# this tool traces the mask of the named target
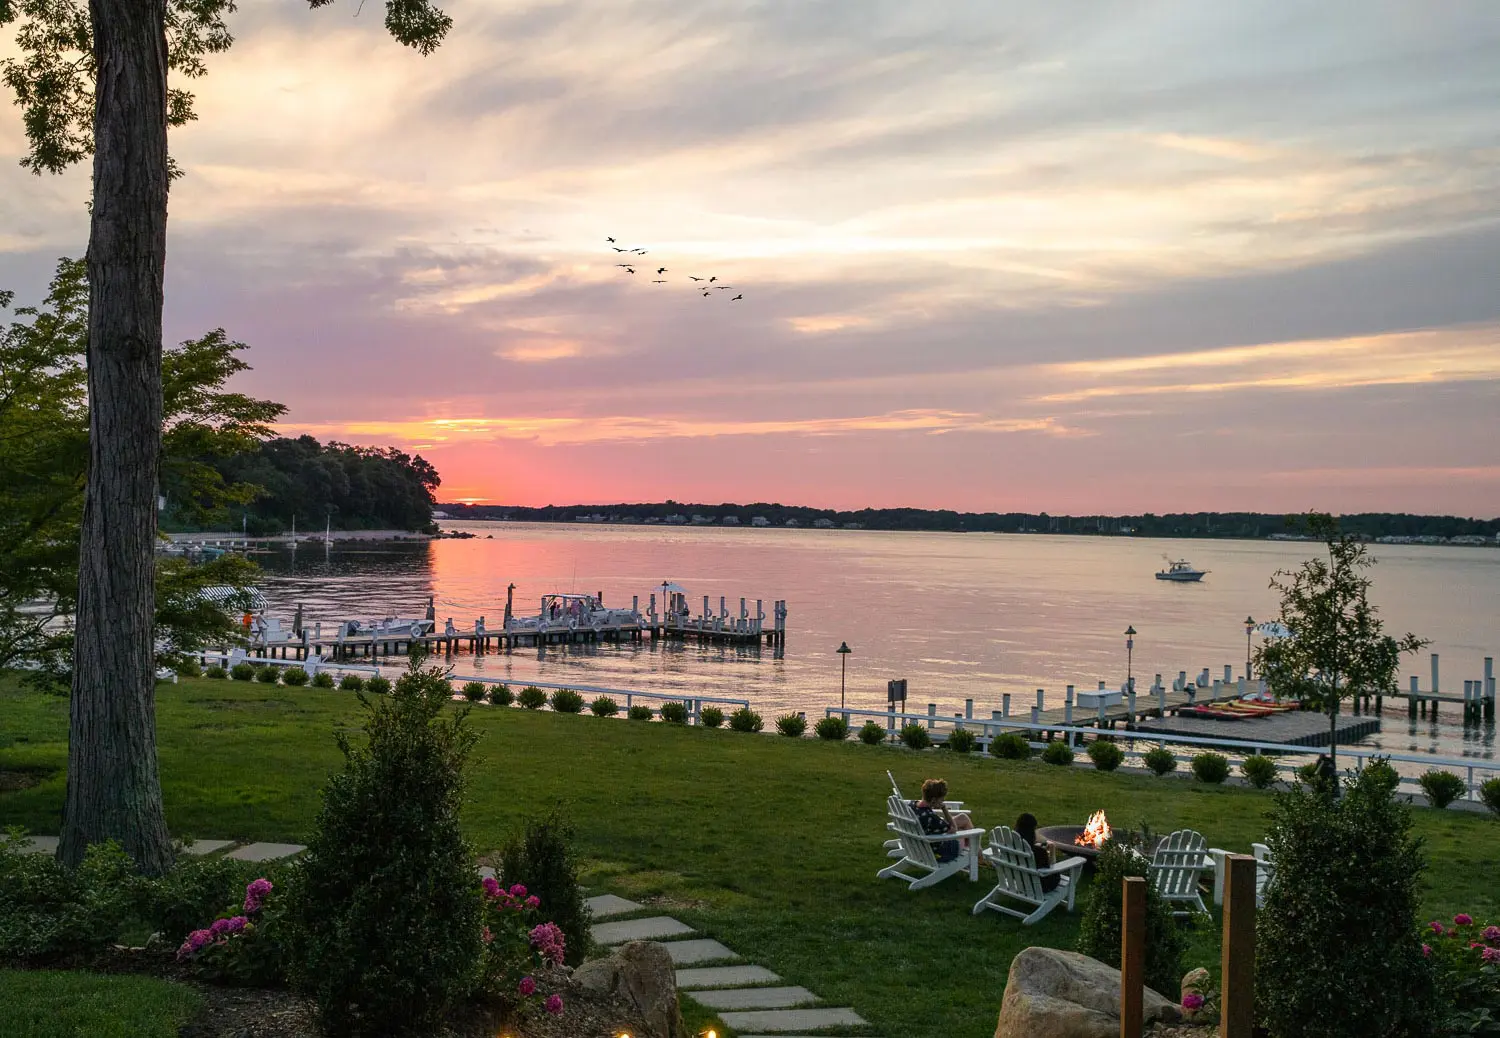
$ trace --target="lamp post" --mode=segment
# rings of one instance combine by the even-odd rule
[[[1125,634],[1126,638],[1127,656],[1127,691],[1133,693],[1134,689],[1133,684],[1133,638],[1137,633],[1132,625],[1127,627]]]
[[[1252,616],[1248,615],[1244,623],[1246,631],[1247,641],[1247,650],[1245,675],[1247,683],[1252,679],[1252,636],[1255,626],[1255,622]]]
[[[841,642],[840,647],[836,651],[841,657],[841,710],[845,705],[845,697],[847,666],[847,657],[853,651],[848,647],[847,642]]]

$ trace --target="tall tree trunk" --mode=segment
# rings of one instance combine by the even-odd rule
[[[156,874],[170,866],[172,854],[164,817],[156,753],[154,702],[154,546],[162,411],[161,352],[168,179],[164,0],[90,0],[97,73],[92,225],[87,261],[90,289],[87,359],[90,406],[90,460],[82,526],[66,797],[59,857],[76,866],[90,843],[116,839],[144,872]]]

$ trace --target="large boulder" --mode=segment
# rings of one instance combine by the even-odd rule
[[[675,977],[675,968],[665,947],[661,943],[637,941],[625,944],[606,957],[585,962],[573,972],[572,981],[588,991],[621,997],[636,1008],[650,1030],[643,1038],[687,1038],[687,1031],[679,1009]]]
[[[1012,962],[994,1038],[1117,1038],[1120,1034],[1120,970],[1079,953],[1032,946],[1019,953]],[[1176,1021],[1181,1015],[1177,1006],[1148,987],[1144,992],[1143,1023]]]

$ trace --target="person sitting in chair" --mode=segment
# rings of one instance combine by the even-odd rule
[[[1031,849],[1038,870],[1045,870],[1052,865],[1050,849],[1037,841],[1037,820],[1031,813],[1022,813],[1012,828]],[[1041,878],[1043,892],[1049,892],[1057,888],[1061,877],[1054,875]]]
[[[967,813],[951,814],[944,801],[948,788],[946,782],[940,779],[929,779],[924,781],[922,788],[922,799],[913,804],[918,820],[925,834],[936,835],[972,828],[972,823]],[[933,844],[933,850],[937,861],[942,863],[953,862],[960,854],[960,840],[950,840]],[[968,839],[961,841],[967,850]]]

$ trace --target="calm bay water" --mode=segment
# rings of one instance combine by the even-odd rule
[[[1307,543],[765,529],[681,528],[500,523],[451,523],[478,539],[299,547],[256,556],[268,572],[262,583],[275,615],[288,618],[301,602],[309,622],[391,615],[421,616],[429,594],[436,598],[438,617],[468,628],[479,614],[498,627],[511,582],[519,615],[535,614],[540,595],[551,592],[602,592],[607,605],[626,605],[669,580],[685,586],[696,613],[704,596],[727,596],[734,615],[741,597],[789,603],[788,638],[783,658],[770,651],[676,644],[555,648],[455,659],[455,673],[747,698],[767,717],[797,708],[814,716],[840,700],[840,641],[849,643],[847,699],[851,708],[884,708],[886,679],[907,678],[910,709],[921,712],[929,701],[950,716],[972,697],[977,716],[988,716],[1008,691],[1019,708],[1045,687],[1049,706],[1061,704],[1064,685],[1118,687],[1126,673],[1125,628],[1135,626],[1134,673],[1141,688],[1157,673],[1245,671],[1244,618],[1272,619],[1277,602],[1267,583],[1276,569],[1294,567],[1318,548]],[[1482,658],[1500,651],[1500,550],[1479,548],[1375,546],[1374,596],[1392,633],[1417,632],[1442,656],[1442,688],[1451,695],[1482,674]],[[1395,751],[1493,758],[1494,726],[1462,727],[1455,707],[1446,707],[1440,723],[1408,720],[1404,704],[1385,710],[1382,734],[1366,743]],[[1210,572],[1199,585],[1154,580],[1165,556],[1188,559]],[[1426,653],[1404,661],[1402,672],[1429,682]]]

